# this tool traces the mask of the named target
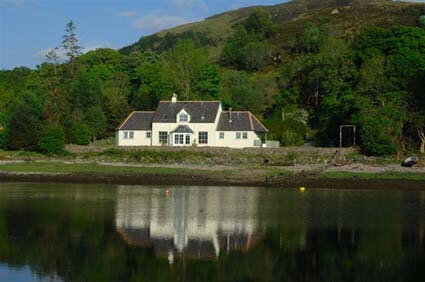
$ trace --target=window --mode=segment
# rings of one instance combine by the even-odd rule
[[[247,132],[243,132],[242,135],[243,140],[244,139],[248,139],[248,133]]]
[[[129,139],[134,139],[134,132],[132,131],[130,132],[129,133]]]
[[[174,144],[181,145],[185,144],[184,143],[184,134],[174,134]]]
[[[162,144],[168,144],[168,132],[166,132],[160,131],[159,134],[159,143]]]
[[[187,139],[185,140],[187,145],[190,144],[190,135],[188,134],[187,133],[185,138]]]
[[[219,139],[224,139],[224,132],[220,132],[219,135]]]
[[[241,139],[241,132],[236,132],[236,139]]]
[[[199,144],[208,144],[208,132],[199,132],[199,136],[198,141],[199,139]]]
[[[147,132],[146,133],[146,138],[149,139],[151,138],[151,132],[149,131]]]
[[[124,139],[128,139],[128,132],[126,131],[124,131]]]
[[[179,121],[182,122],[188,122],[188,115],[186,114],[180,114],[179,117]]]

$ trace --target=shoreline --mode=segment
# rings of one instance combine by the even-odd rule
[[[256,180],[247,178],[218,177],[199,174],[154,174],[144,173],[140,174],[124,173],[37,173],[15,172],[3,172],[0,172],[0,182],[5,183],[23,182],[24,183],[63,183],[86,184],[136,185],[169,185],[210,186],[233,186],[252,187],[279,188],[283,189],[305,187],[309,189],[359,190],[388,190],[411,191],[425,191],[425,180],[385,179],[334,178],[318,177],[320,178],[289,179],[276,184],[267,184],[265,179],[260,179]]]

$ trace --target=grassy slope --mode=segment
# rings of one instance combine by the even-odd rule
[[[365,26],[375,25],[380,26],[388,26],[397,24],[410,25],[415,25],[418,18],[423,12],[425,5],[420,3],[396,2],[389,0],[296,0],[291,2],[270,6],[262,6],[269,11],[272,15],[274,21],[278,27],[278,35],[275,39],[276,48],[286,39],[297,36],[301,32],[306,21],[313,22],[317,24],[334,26],[342,34],[349,35],[357,31],[361,28]],[[244,19],[259,6],[254,6],[231,11],[210,17],[200,22],[191,23],[162,31],[155,35],[160,37],[168,33],[178,34],[187,31],[201,32],[206,34],[215,41],[217,46],[209,48],[212,53],[217,53],[216,49],[220,49],[226,39],[232,32],[232,26]],[[129,47],[137,49],[137,42]]]

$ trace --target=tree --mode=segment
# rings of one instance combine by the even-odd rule
[[[117,126],[121,123],[123,119],[127,116],[130,109],[128,102],[129,90],[129,83],[128,78],[125,74],[120,72],[113,75],[112,79],[106,81],[101,88],[104,113],[108,121],[107,132],[113,132]]]
[[[90,132],[86,125],[74,122],[71,127],[70,132],[69,140],[72,144],[81,145],[86,145],[90,144]]]
[[[272,20],[271,15],[269,12],[263,9],[259,8],[254,11],[254,12],[250,14],[246,20],[244,20],[242,24],[248,32],[257,34],[261,34],[264,38],[268,38],[272,36],[275,32],[275,26]]]
[[[52,154],[56,154],[60,153],[64,151],[65,143],[65,135],[63,129],[59,126],[55,124],[49,124],[44,127],[41,133],[38,143],[38,146],[43,153]]]
[[[204,65],[207,61],[206,51],[200,48],[196,48],[193,40],[186,39],[178,41],[175,47],[170,54],[171,58],[170,59],[173,67],[170,69],[173,69],[175,73],[177,85],[182,95],[185,99],[190,100],[193,91],[192,87],[194,82],[200,66]]]
[[[10,120],[8,129],[7,134],[7,138],[6,142],[9,149],[16,150],[35,150],[38,148],[38,144],[37,144],[42,125],[41,115],[32,109],[28,105],[22,104],[19,108],[12,116]]]
[[[132,96],[131,103],[132,107],[138,110],[151,110],[155,109],[160,99],[169,99],[175,90],[174,75],[170,67],[162,60],[159,60],[153,63],[146,63],[137,68],[136,72],[140,85],[133,97]]]
[[[271,49],[266,42],[252,42],[243,47],[242,53],[243,51],[243,61],[244,69],[249,70],[258,70],[256,71],[262,70],[264,66],[268,64],[271,57]]]
[[[221,99],[227,107],[231,107],[236,110],[248,110],[254,113],[261,113],[264,109],[264,97],[261,90],[256,87],[255,83],[255,79],[249,76],[246,72],[242,71],[228,71],[223,74],[223,80],[222,86]]]
[[[99,106],[94,106],[90,108],[89,108],[85,114],[85,120],[88,126],[91,136],[91,138],[92,142],[96,141],[98,137],[105,133],[105,132],[107,125],[107,121],[105,115],[102,110]]]
[[[304,30],[302,35],[298,42],[298,47],[301,51],[306,52],[309,54],[311,53],[318,52],[323,42],[324,38],[323,34],[317,26],[310,22],[306,22],[304,26]]]
[[[66,24],[65,31],[66,32],[63,36],[63,40],[62,45],[66,52],[66,56],[67,56],[70,63],[71,76],[73,76],[74,72],[74,62],[77,57],[81,54],[81,51],[82,47],[78,45],[78,39],[75,32],[76,28],[76,27],[73,21],[71,20]]]
[[[54,73],[56,78],[57,74],[57,65],[60,58],[58,53],[59,47],[56,47],[51,49],[47,52],[46,52],[45,56],[48,61],[53,64],[54,68]]]
[[[219,94],[220,90],[220,78],[217,67],[211,64],[204,64],[200,69],[198,75],[197,73],[197,78],[194,84],[194,90],[200,98],[208,100],[211,99],[218,99]]]

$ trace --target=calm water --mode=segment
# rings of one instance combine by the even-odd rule
[[[159,187],[23,184],[0,184],[0,281],[235,281],[425,281],[425,192],[312,190],[302,193],[296,190],[249,188],[195,187]]]

